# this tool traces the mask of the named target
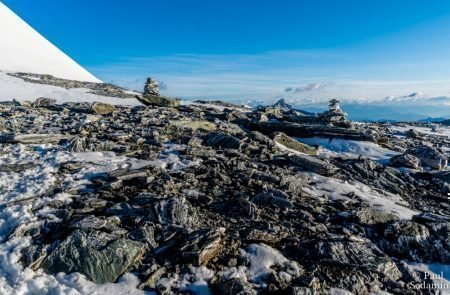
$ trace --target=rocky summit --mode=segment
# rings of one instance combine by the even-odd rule
[[[1,226],[0,234],[1,248],[17,258],[2,259],[1,266],[20,267],[41,275],[55,275],[62,281],[65,275],[76,273],[96,284],[121,283],[131,273],[138,281],[136,288],[151,294],[290,294],[435,294],[432,289],[411,287],[423,283],[433,284],[432,279],[417,264],[450,265],[450,205],[448,199],[450,176],[448,165],[450,139],[448,126],[422,123],[357,123],[349,121],[336,100],[331,101],[329,111],[316,115],[294,109],[283,100],[272,106],[250,108],[217,102],[184,103],[160,96],[157,83],[150,78],[140,99],[146,106],[114,106],[103,103],[58,103],[50,98],[41,98],[32,103],[0,102],[0,180],[1,208],[6,226]]]

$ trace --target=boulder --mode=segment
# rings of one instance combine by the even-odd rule
[[[145,105],[149,106],[164,107],[178,107],[180,104],[180,100],[178,99],[161,96],[153,95],[144,95],[142,96],[136,96],[136,97],[139,101]]]
[[[402,154],[404,155],[399,155],[395,156],[390,159],[391,164],[396,167],[404,167],[414,169],[419,169],[420,164],[420,160],[415,156],[410,154]]]
[[[213,290],[215,291],[214,294],[231,295],[255,295],[259,293],[254,290],[251,284],[244,279],[238,277],[230,278],[221,277],[216,279],[212,283]]]
[[[316,249],[319,260],[330,263],[350,267],[359,267],[367,269],[373,272],[380,273],[389,278],[396,280],[401,277],[401,273],[394,262],[378,248],[373,244],[366,242],[340,241],[322,241],[317,243]]]
[[[417,131],[413,129],[409,129],[406,133],[406,136],[409,138],[416,138],[420,137],[420,133]]]
[[[56,105],[57,100],[52,98],[48,98],[42,97],[37,99],[32,103],[32,107],[36,108],[47,107],[52,107]]]
[[[204,229],[192,233],[184,242],[179,249],[182,257],[185,262],[191,264],[195,266],[203,266],[208,265],[209,261],[213,259],[219,255],[224,245],[224,230],[220,229]]]
[[[432,147],[428,146],[416,146],[418,147],[413,147],[406,150],[405,153],[406,154],[412,155],[416,157],[420,160],[420,165],[423,167],[427,167],[436,170],[445,170],[448,164],[448,159],[440,152],[436,149]]]
[[[377,210],[370,208],[366,209],[364,209],[357,212],[356,212],[355,216],[360,224],[365,225],[383,224],[399,220],[398,216],[394,214]]]
[[[302,153],[312,155],[317,155],[317,150],[314,148],[302,143],[295,139],[290,137],[282,132],[278,132],[273,135],[273,140],[277,143],[289,149]]]
[[[142,256],[145,248],[143,243],[117,237],[103,232],[90,230],[76,230],[70,235],[52,251],[42,264],[43,269],[49,273],[55,274],[60,272],[69,273],[78,272],[84,275],[90,280],[96,283],[101,284],[115,281],[118,277],[128,270],[131,265]]]
[[[381,246],[385,251],[391,255],[406,259],[417,260],[423,260],[421,259],[430,260],[434,255],[433,248],[430,244],[430,232],[425,226],[412,221],[402,220],[389,225],[384,232],[384,240],[381,241]]]
[[[117,109],[114,105],[104,103],[96,102],[91,106],[92,111],[96,113],[97,115],[101,115],[110,114],[118,110]]]

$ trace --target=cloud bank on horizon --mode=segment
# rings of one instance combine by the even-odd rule
[[[254,54],[178,54],[167,56],[140,58],[127,58],[91,69],[104,79],[137,90],[141,89],[146,75],[151,75],[164,82],[166,95],[176,96],[191,99],[222,99],[252,105],[272,103],[283,97],[291,104],[317,110],[326,107],[326,102],[331,98],[339,98],[357,112],[363,114],[359,108],[352,105],[378,107],[378,118],[391,119],[396,116],[405,117],[399,113],[407,114],[409,118],[419,119],[426,116],[435,117],[450,117],[450,40],[441,37],[450,34],[450,17],[444,17],[417,26],[379,37],[334,48],[320,49],[273,51]]]
[[[436,73],[442,64],[438,66],[429,60],[418,63],[405,63],[400,60],[390,60],[387,55],[385,64],[372,62],[369,57],[363,54],[356,56],[345,50],[334,51],[289,51],[271,52],[254,55],[233,54],[229,55],[210,55],[182,54],[171,56],[151,58],[132,58],[92,69],[106,81],[110,81],[131,89],[141,90],[147,75],[151,75],[163,82],[163,94],[190,99],[221,99],[243,104],[255,105],[272,103],[281,98],[285,98],[291,104],[317,110],[326,107],[326,102],[331,98],[339,98],[347,105],[377,106],[385,109],[377,115],[384,119],[393,119],[399,113],[392,113],[392,109],[405,113],[409,113],[411,118],[418,119],[428,116],[443,117],[450,117],[450,76]],[[427,68],[434,73],[421,80],[420,73]],[[356,57],[360,59],[357,65],[353,64]]]

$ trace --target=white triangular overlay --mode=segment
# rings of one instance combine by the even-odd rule
[[[0,3],[0,71],[13,72],[21,72],[41,74],[49,74],[59,78],[82,81],[93,82],[101,82],[55,46],[47,40],[1,2]]]

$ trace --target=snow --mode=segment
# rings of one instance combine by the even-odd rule
[[[0,101],[10,101],[14,99],[21,101],[27,100],[32,101],[36,100],[37,98],[44,97],[53,98],[57,100],[57,103],[72,102],[100,102],[118,105],[140,105],[142,104],[133,98],[127,99],[102,96],[90,93],[89,94],[89,89],[80,88],[72,89],[68,89],[56,86],[39,84],[27,82],[19,78],[10,76],[4,71],[0,71]]]
[[[290,281],[294,275],[296,277],[300,275],[300,267],[295,261],[291,261],[286,258],[277,250],[265,244],[250,244],[245,251],[241,249],[241,255],[249,260],[250,265],[246,272],[247,278],[251,281],[259,285],[264,286],[267,284],[263,281],[274,271],[271,269],[275,267],[282,270],[278,274],[286,281]]]
[[[408,203],[399,196],[399,195],[379,190],[375,190],[364,184],[356,181],[351,183],[338,179],[326,177],[312,173],[307,173],[312,184],[304,187],[304,191],[314,196],[320,197],[326,195],[333,199],[349,199],[346,195],[353,193],[368,205],[379,208],[378,209],[398,215],[401,219],[411,219],[413,215],[419,214],[420,213],[408,208]]]
[[[0,34],[1,38],[0,55],[0,70],[41,74],[49,74],[60,78],[91,82],[101,82],[42,36],[2,3],[0,1]]]
[[[152,294],[138,289],[139,280],[131,274],[126,274],[116,283],[97,285],[87,280],[80,274],[68,274],[48,275],[39,270],[35,272],[28,268],[23,268],[20,262],[21,249],[28,247],[32,242],[30,238],[16,236],[6,240],[19,226],[23,227],[39,221],[39,217],[45,217],[55,221],[60,221],[54,214],[54,209],[48,205],[56,200],[71,202],[76,196],[65,193],[44,197],[34,202],[28,201],[43,194],[59,181],[64,191],[74,188],[79,188],[90,183],[90,174],[107,172],[119,169],[136,169],[165,162],[164,168],[179,170],[199,163],[179,159],[174,150],[170,150],[157,158],[158,163],[121,156],[117,156],[112,152],[69,153],[51,145],[19,145],[0,145],[0,167],[16,167],[18,171],[12,172],[7,172],[0,168],[0,294],[55,294],[59,295],[76,294],[108,294],[112,295],[125,294]],[[194,269],[192,277],[182,279],[179,286],[190,290],[204,290],[208,279],[211,274],[207,269]],[[84,163],[84,167],[72,175],[65,175],[64,179],[57,179],[56,173],[63,162],[79,161]]]
[[[181,291],[189,291],[197,295],[210,295],[211,293],[208,286],[208,281],[212,279],[215,273],[211,270],[204,266],[199,267],[189,266],[189,273],[180,277],[177,273],[174,277],[160,279],[157,283],[157,286],[162,286],[166,289],[170,290],[175,288]]]
[[[371,142],[359,141],[340,139],[318,138],[296,138],[301,142],[312,146],[316,145],[320,146],[319,150],[319,154],[325,155],[340,156],[344,156],[350,158],[357,158],[361,156],[383,163],[387,163],[389,159],[396,155],[399,155],[400,153],[383,148],[376,144]]]
[[[437,125],[433,124],[436,126],[436,132],[433,132],[431,128],[427,127],[422,127],[410,125],[398,126],[390,126],[389,129],[394,132],[399,132],[403,133],[408,131],[412,129],[422,134],[438,136],[442,136],[449,137],[450,139],[450,127]]]

